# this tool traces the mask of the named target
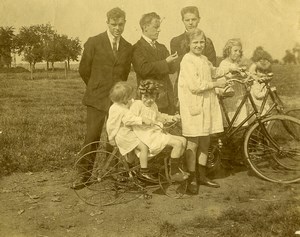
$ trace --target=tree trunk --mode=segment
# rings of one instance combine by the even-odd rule
[[[68,65],[68,70],[70,70],[70,58],[67,59]]]
[[[54,62],[51,62],[52,70],[53,72],[54,70]]]
[[[46,61],[46,71],[50,70],[49,69],[49,61]]]
[[[64,61],[65,71],[65,79],[67,79],[68,71],[68,65],[67,61]]]
[[[30,63],[30,79],[33,80],[33,63]]]

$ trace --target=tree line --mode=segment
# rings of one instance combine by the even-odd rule
[[[22,60],[29,62],[31,73],[35,68],[36,63],[46,61],[47,69],[48,71],[50,63],[54,70],[54,63],[65,61],[67,62],[67,68],[70,69],[70,61],[78,61],[78,57],[81,53],[82,49],[79,38],[71,38],[66,35],[57,33],[49,23],[47,24],[40,24],[28,26],[23,26],[19,29],[19,33],[15,35],[15,30],[13,26],[5,27],[0,26],[0,67],[11,67],[13,59],[13,55],[22,55]]]

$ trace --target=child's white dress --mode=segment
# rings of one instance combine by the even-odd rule
[[[133,131],[132,128],[133,125],[142,125],[142,118],[134,115],[125,105],[121,104],[114,103],[109,110],[109,114],[106,125],[106,129],[108,134],[109,141],[114,140],[119,149],[120,153],[124,155],[135,149],[139,145],[140,141]]]
[[[257,80],[261,77],[265,76],[266,74],[267,73],[272,72],[271,67],[270,67],[267,69],[264,70],[267,71],[263,73],[259,72],[262,71],[258,69],[256,63],[254,63],[250,66],[249,70],[253,75],[254,80],[252,85],[251,88],[250,92],[252,96],[254,102],[258,110],[260,111],[264,97],[265,97],[267,90],[265,83],[259,83]],[[267,102],[264,107],[262,113],[262,115],[266,113],[270,107],[269,103],[271,102],[267,100]],[[251,112],[253,109],[254,108],[251,108]]]
[[[205,136],[223,131],[223,126],[221,110],[215,90],[213,87],[213,83],[211,74],[212,66],[205,56],[197,56],[191,53],[187,53],[183,58],[181,62],[179,79],[178,84],[178,94],[180,105],[180,110],[182,125],[182,132],[184,136],[190,137]]]
[[[142,142],[148,146],[151,155],[156,155],[162,151],[166,147],[168,143],[170,138],[170,134],[163,133],[162,128],[164,122],[168,122],[172,121],[172,116],[165,114],[159,112],[156,104],[154,102],[150,107],[146,107],[141,100],[135,100],[131,106],[130,111],[135,115],[140,117],[145,117],[155,122],[158,126],[154,125],[148,125],[142,124],[144,125],[133,126],[133,130],[136,135]]]
[[[234,91],[234,96],[223,99],[224,105],[226,109],[228,116],[230,120],[231,121],[236,112],[238,107],[240,104],[242,100],[244,95],[246,94],[246,90],[244,86],[236,82],[235,82],[232,88]],[[247,117],[248,113],[247,105],[248,101],[246,101],[246,102],[242,107],[238,115],[233,124],[234,127],[238,126],[243,120]],[[219,69],[227,71],[231,68],[237,65],[236,63],[232,63],[226,59],[220,63],[219,68]],[[224,116],[225,121],[224,122],[224,126],[228,126],[228,125],[226,120]],[[249,125],[247,121],[243,126]]]

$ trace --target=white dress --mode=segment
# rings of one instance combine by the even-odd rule
[[[181,61],[178,85],[178,94],[180,106],[180,110],[182,125],[182,131],[183,135],[188,137],[207,136],[214,133],[218,133],[223,131],[223,126],[221,110],[215,90],[213,87],[213,83],[211,74],[212,72],[212,66],[205,56],[197,56],[191,53],[187,53]]]
[[[140,141],[133,131],[132,128],[133,125],[142,125],[142,118],[134,115],[125,105],[121,104],[114,103],[109,110],[109,114],[106,125],[106,128],[108,135],[109,142],[110,141],[114,140],[119,149],[120,153],[124,155],[135,149],[139,145]]]
[[[264,83],[260,83],[256,80],[261,76],[263,76],[266,74],[261,74],[258,72],[257,71],[257,67],[255,63],[250,66],[249,71],[254,74],[255,75],[253,75],[255,79],[252,84],[250,92],[252,96],[254,102],[258,110],[260,111],[264,97],[265,97],[267,90]],[[263,115],[267,112],[270,107],[270,102],[268,99],[266,103],[262,112],[262,116]],[[251,105],[250,111],[253,111],[253,109]]]
[[[171,121],[173,116],[170,116],[166,114],[160,113],[156,104],[155,103],[150,107],[146,107],[141,100],[137,100],[131,105],[130,109],[134,115],[138,116],[145,117],[155,122],[159,126],[153,125],[148,125],[142,124],[144,125],[133,126],[133,130],[136,135],[142,142],[148,146],[151,155],[156,155],[162,151],[167,145],[170,139],[170,134],[163,133],[162,129],[163,123]]]
[[[224,105],[226,109],[228,116],[230,120],[231,121],[237,110],[237,109],[246,93],[246,90],[244,86],[238,83],[233,83],[235,84],[231,87],[234,91],[234,96],[223,99]],[[246,101],[246,102],[242,107],[240,111],[233,124],[234,127],[238,126],[243,120],[247,117],[248,113],[247,105],[248,101]],[[225,71],[227,71],[234,66],[238,65],[235,63],[230,62],[229,60],[225,59],[220,63],[219,68]],[[224,116],[224,126],[228,127],[228,125],[226,120]],[[242,126],[247,126],[249,122],[247,122]]]

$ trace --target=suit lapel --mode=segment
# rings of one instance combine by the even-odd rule
[[[155,50],[142,36],[140,40],[140,41],[143,47],[144,49],[145,47],[145,51],[146,51],[150,54],[154,56],[155,58],[159,57],[157,55],[157,47]],[[155,46],[158,47],[158,45]]]
[[[187,33],[186,32],[182,34],[181,46],[180,44],[180,46],[183,53],[184,54],[188,52],[189,52],[188,37]]]

